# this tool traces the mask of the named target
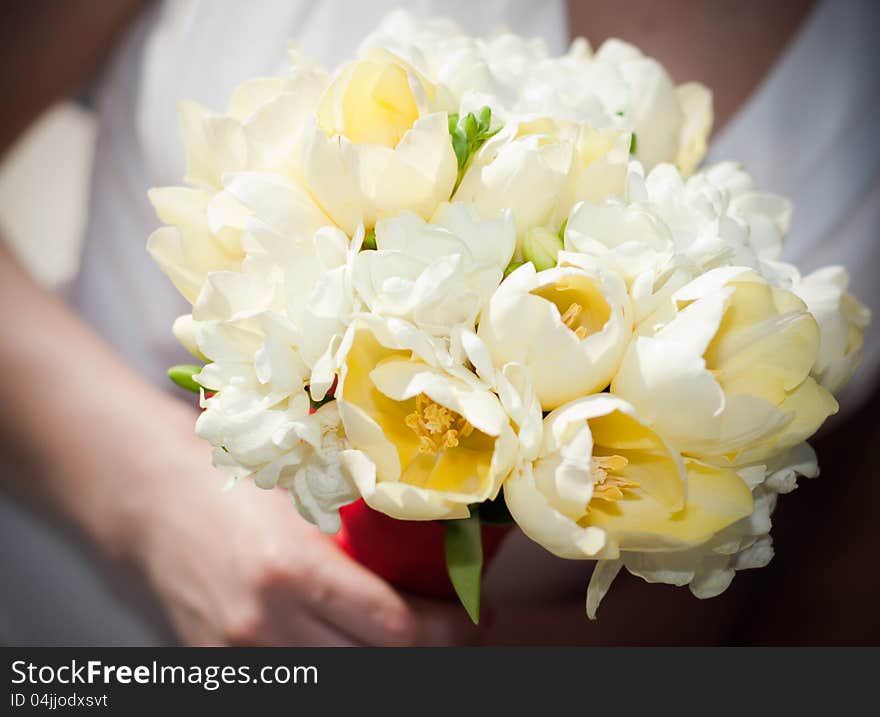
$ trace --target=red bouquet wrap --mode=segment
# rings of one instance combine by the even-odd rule
[[[447,570],[444,542],[445,526],[441,521],[410,521],[398,520],[373,510],[362,499],[340,509],[342,528],[336,536],[337,544],[351,557],[401,590],[426,597],[455,600],[456,593]],[[483,569],[489,566],[511,526],[482,523]]]

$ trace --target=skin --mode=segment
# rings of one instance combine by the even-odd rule
[[[698,81],[712,89],[716,131],[722,128],[755,89],[773,65],[814,4],[814,0],[711,0],[619,0],[612,2],[589,0],[569,0],[569,24],[572,36],[584,36],[597,49],[606,38],[620,37],[637,46],[647,55],[658,58],[677,82]]]
[[[8,251],[0,249],[0,453],[10,467],[1,476],[7,487],[79,532],[110,562],[131,569],[160,600],[182,642],[200,645],[254,644],[379,645],[456,644],[478,640],[493,644],[638,644],[796,641],[797,636],[835,642],[880,632],[877,624],[864,623],[878,590],[865,580],[846,591],[848,611],[834,611],[842,596],[832,589],[863,564],[858,558],[880,547],[876,534],[852,537],[861,550],[850,550],[848,525],[869,525],[869,510],[880,498],[876,481],[838,482],[832,511],[826,510],[826,492],[811,484],[781,502],[775,533],[779,552],[786,555],[764,570],[741,574],[722,598],[697,602],[686,590],[646,584],[621,574],[594,624],[583,616],[586,565],[557,560],[518,534],[512,537],[489,575],[487,611],[479,634],[470,626],[460,607],[407,597],[341,554],[329,539],[299,518],[283,493],[244,486],[230,493],[218,490],[224,478],[209,466],[209,447],[193,435],[195,410],[151,387],[55,296],[33,284]],[[662,60],[677,80],[699,79],[716,88],[717,127],[749,96],[808,10],[809,2],[757,3],[744,3],[630,0],[626,3],[570,3],[573,34],[586,34],[595,47],[608,35],[623,35]],[[6,149],[44,108],[73,92],[95,73],[118,37],[144,4],[134,0],[80,3],[10,3],[0,27],[1,44],[15,61],[0,64],[0,91],[16,98],[0,118],[0,152]],[[853,422],[860,430],[832,432],[819,446],[821,454],[841,457],[826,473],[875,475],[877,457],[852,447],[877,439],[877,409]],[[800,540],[811,517],[822,513],[823,528]],[[822,556],[822,571],[810,570],[816,554]],[[523,580],[521,565],[529,564],[530,581]]]

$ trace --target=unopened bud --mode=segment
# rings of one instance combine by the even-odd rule
[[[531,262],[537,271],[541,271],[557,266],[557,254],[563,249],[563,243],[557,234],[544,227],[536,227],[527,231],[523,242],[522,253],[525,260]]]

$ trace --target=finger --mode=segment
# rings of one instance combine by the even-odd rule
[[[462,605],[455,601],[445,601],[431,600],[414,596],[408,596],[408,601],[417,621],[417,644],[425,646],[451,646],[476,644],[479,639],[479,631],[477,626],[473,624]]]
[[[305,590],[308,607],[325,621],[366,644],[389,646],[415,645],[421,631],[420,621],[403,597],[388,583],[341,552],[332,542],[316,558],[310,582],[312,589]]]
[[[348,647],[355,647],[361,644],[347,634],[300,607],[293,608],[288,604],[287,611],[276,610],[277,619],[259,631],[255,637],[255,644],[259,646]]]

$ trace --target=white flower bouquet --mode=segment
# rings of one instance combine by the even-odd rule
[[[340,538],[342,547],[399,586],[435,595],[456,592],[474,620],[478,618],[481,569],[497,546],[508,520],[557,557],[596,561],[586,600],[591,618],[621,566],[647,580],[686,585],[701,599],[724,592],[737,570],[765,565],[771,559],[770,518],[778,495],[795,489],[797,476],[817,476],[819,466],[807,440],[838,407],[833,396],[855,371],[868,311],[847,292],[848,274],[834,266],[805,277],[779,257],[792,209],[786,199],[758,191],[747,173],[731,162],[697,170],[712,122],[711,92],[697,84],[674,85],[660,64],[621,41],[608,41],[595,52],[581,39],[562,57],[551,57],[542,42],[509,35],[473,39],[445,21],[422,22],[397,12],[366,39],[356,59],[330,74],[294,51],[289,76],[252,80],[238,87],[222,115],[185,102],[180,114],[188,168],[185,186],[151,190],[150,197],[164,225],[149,238],[149,253],[193,307],[174,324],[175,335],[201,362],[170,370],[175,381],[202,393],[197,432],[214,446],[214,462],[236,481],[248,477],[262,489],[285,488],[301,516]]]

